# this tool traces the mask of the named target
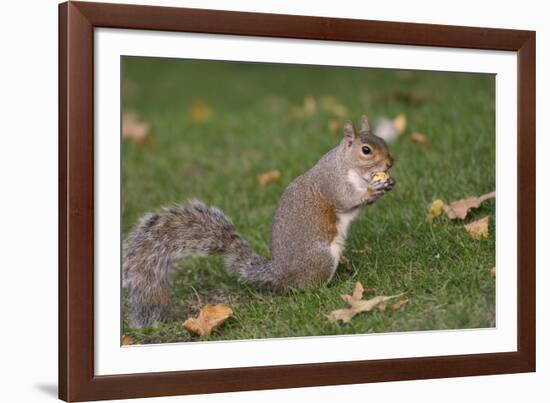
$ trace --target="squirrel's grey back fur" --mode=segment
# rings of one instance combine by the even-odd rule
[[[333,276],[342,253],[349,226],[364,206],[371,204],[395,185],[393,177],[385,182],[371,182],[371,177],[375,172],[386,171],[393,163],[385,142],[371,133],[365,117],[360,131],[357,135],[350,122],[344,126],[345,136],[339,145],[324,155],[314,167],[291,182],[285,190],[278,204],[272,223],[272,237],[271,259],[267,260],[256,254],[249,245],[239,234],[229,219],[218,209],[193,200],[183,205],[165,209],[144,216],[127,239],[123,259],[123,284],[128,292],[129,322],[132,327],[141,327],[166,318],[171,298],[171,273],[177,260],[193,255],[221,255],[228,268],[240,278],[261,288],[280,290],[305,287],[329,281]],[[363,155],[365,146],[372,148],[368,155]]]

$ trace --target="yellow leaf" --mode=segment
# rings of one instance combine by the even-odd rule
[[[464,228],[473,239],[478,240],[489,237],[488,236],[489,215],[482,218],[469,224],[464,225]]]
[[[278,170],[272,170],[267,172],[261,173],[257,175],[257,180],[260,185],[264,187],[280,179],[281,175],[280,171]]]
[[[189,318],[183,323],[183,327],[196,334],[205,340],[209,337],[213,329],[221,325],[225,320],[231,316],[233,312],[231,308],[223,304],[212,305],[208,304],[201,309],[197,318]]]
[[[212,114],[212,111],[208,104],[204,101],[199,99],[197,100],[190,106],[189,111],[192,119],[196,122],[204,122],[209,120]]]
[[[442,214],[445,205],[443,201],[439,199],[435,199],[431,204],[428,209],[428,211],[426,217],[427,220],[430,221]]]
[[[457,218],[463,220],[465,219],[470,209],[479,207],[482,202],[487,200],[496,198],[496,194],[494,191],[478,197],[471,197],[452,202],[448,205],[444,206],[445,212],[450,219],[455,219]]]
[[[393,124],[397,130],[399,134],[403,134],[406,129],[407,121],[406,115],[404,114],[398,114],[393,120]]]
[[[490,274],[494,277],[496,277],[496,267],[493,267],[490,272],[492,273]]]

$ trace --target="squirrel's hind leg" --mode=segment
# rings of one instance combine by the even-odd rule
[[[286,272],[286,275],[282,277],[283,282],[280,288],[289,288],[289,287],[301,289],[318,286],[328,283],[332,278],[336,270],[337,264],[330,252],[329,246],[320,244],[304,250],[301,255],[293,260],[292,263],[283,268],[274,268],[280,272]],[[277,265],[276,260],[272,264]]]

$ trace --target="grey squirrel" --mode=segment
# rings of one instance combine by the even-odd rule
[[[167,208],[145,215],[128,237],[123,255],[123,287],[127,289],[130,327],[142,327],[166,318],[170,311],[171,289],[171,273],[177,260],[192,255],[220,255],[229,269],[243,280],[263,289],[280,290],[291,288],[300,289],[330,281],[335,273],[343,251],[349,226],[365,206],[373,203],[385,193],[393,188],[396,181],[384,173],[393,165],[393,159],[385,142],[371,132],[367,118],[363,115],[360,130],[356,132],[351,122],[346,122],[343,129],[344,135],[340,143],[326,154],[308,171],[295,179],[287,186],[280,199],[272,222],[271,235],[271,259],[265,259],[254,252],[222,211],[195,200],[173,208]]]

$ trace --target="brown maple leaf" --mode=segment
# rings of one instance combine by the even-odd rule
[[[231,316],[233,312],[232,309],[224,304],[220,304],[214,305],[208,304],[200,309],[199,315],[195,318],[189,318],[183,323],[183,327],[196,334],[205,340],[209,337],[213,329],[221,325],[225,320]]]
[[[360,282],[357,282],[351,295],[344,294],[340,297],[351,306],[348,308],[334,310],[325,316],[329,322],[333,322],[339,320],[345,323],[349,322],[358,313],[371,311],[374,308],[380,304],[397,297],[403,295],[402,293],[390,296],[376,296],[368,300],[363,300],[362,298],[364,289]]]
[[[356,282],[352,295],[352,298],[356,300],[358,300],[362,299],[364,291],[364,289],[361,283],[360,282]]]
[[[482,195],[478,197],[471,197],[455,201],[443,207],[444,211],[450,219],[459,219],[464,220],[470,210],[470,209],[479,207],[481,203],[487,200],[496,198],[496,194],[494,191],[489,193]]]

